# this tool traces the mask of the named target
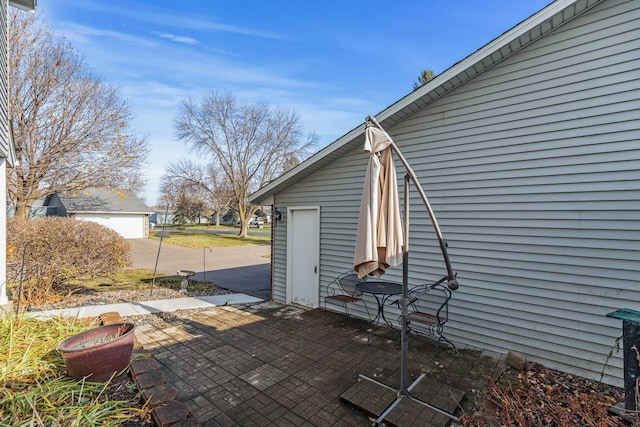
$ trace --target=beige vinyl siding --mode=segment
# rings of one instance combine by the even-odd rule
[[[604,381],[622,385],[622,354],[606,357],[621,333],[621,322],[604,315],[621,307],[640,310],[640,294],[637,283],[640,276],[640,10],[638,1],[607,0],[473,79],[387,129],[416,172],[440,223],[461,286],[452,299],[447,335],[460,345],[468,344],[502,352],[515,349],[548,366],[598,379],[606,362]],[[327,283],[341,272],[351,269],[359,203],[367,160],[360,145],[337,155],[332,163],[276,195],[275,204],[281,212],[288,206],[319,205],[321,215],[320,268],[321,298]],[[433,230],[415,190],[411,194],[410,284],[436,281],[446,272]],[[284,301],[286,254],[286,226],[274,230],[274,299]],[[401,267],[391,270],[386,277],[400,282]],[[403,167],[397,163],[399,181],[402,187]],[[390,308],[389,320],[398,317]]]

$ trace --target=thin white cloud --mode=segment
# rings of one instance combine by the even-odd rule
[[[191,37],[185,36],[180,36],[169,33],[165,33],[153,32],[154,35],[156,35],[161,38],[170,40],[174,42],[187,44],[191,45],[195,45],[200,43],[199,41]]]
[[[109,30],[105,30],[74,23],[70,23],[65,25],[63,29],[58,29],[58,32],[64,34],[67,39],[80,43],[85,44],[91,43],[91,38],[98,37],[111,39],[135,44],[146,47],[152,47],[157,45],[157,43],[147,38],[139,37],[129,34],[121,32]]]
[[[205,18],[192,15],[190,17],[188,8],[184,8],[181,14],[176,14],[175,10],[169,11],[159,11],[159,7],[152,2],[144,5],[139,4],[133,9],[125,2],[83,1],[78,4],[77,7],[122,17],[135,21],[152,23],[160,26],[203,31],[214,31],[230,33],[262,38],[281,40],[290,39],[290,37],[284,34],[267,31],[217,22],[210,16]]]
[[[185,17],[177,17],[173,16],[173,19],[169,22],[163,20],[167,19],[166,15],[160,15],[157,22],[158,23],[174,26],[181,28],[187,28],[208,31],[214,31],[231,33],[255,37],[282,40],[290,39],[291,37],[283,34],[249,28],[225,24],[201,19]]]

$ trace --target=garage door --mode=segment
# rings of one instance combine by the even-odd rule
[[[142,238],[147,237],[146,223],[147,219],[146,215],[126,214],[77,214],[75,219],[95,222],[114,230],[115,231],[125,238]]]

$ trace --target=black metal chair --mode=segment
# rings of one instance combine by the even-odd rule
[[[445,325],[448,320],[448,303],[452,296],[451,291],[446,285],[442,285],[442,280],[434,284],[422,285],[412,288],[408,294],[408,331],[421,335],[437,339],[436,350],[435,354],[438,353],[440,344],[443,340],[451,346],[453,351],[456,351],[455,345],[445,337],[443,333]]]
[[[326,320],[327,303],[328,304],[340,306],[344,309],[345,316],[349,317],[349,305],[362,302],[369,318],[370,316],[366,303],[362,298],[362,293],[356,289],[356,284],[367,281],[364,279],[359,278],[357,274],[353,272],[348,272],[342,274],[327,285],[327,295],[324,299],[324,316]]]

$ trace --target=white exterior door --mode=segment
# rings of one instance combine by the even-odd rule
[[[287,230],[288,240],[287,251],[287,303],[294,303],[317,309],[319,302],[319,207],[289,207],[288,211]]]

